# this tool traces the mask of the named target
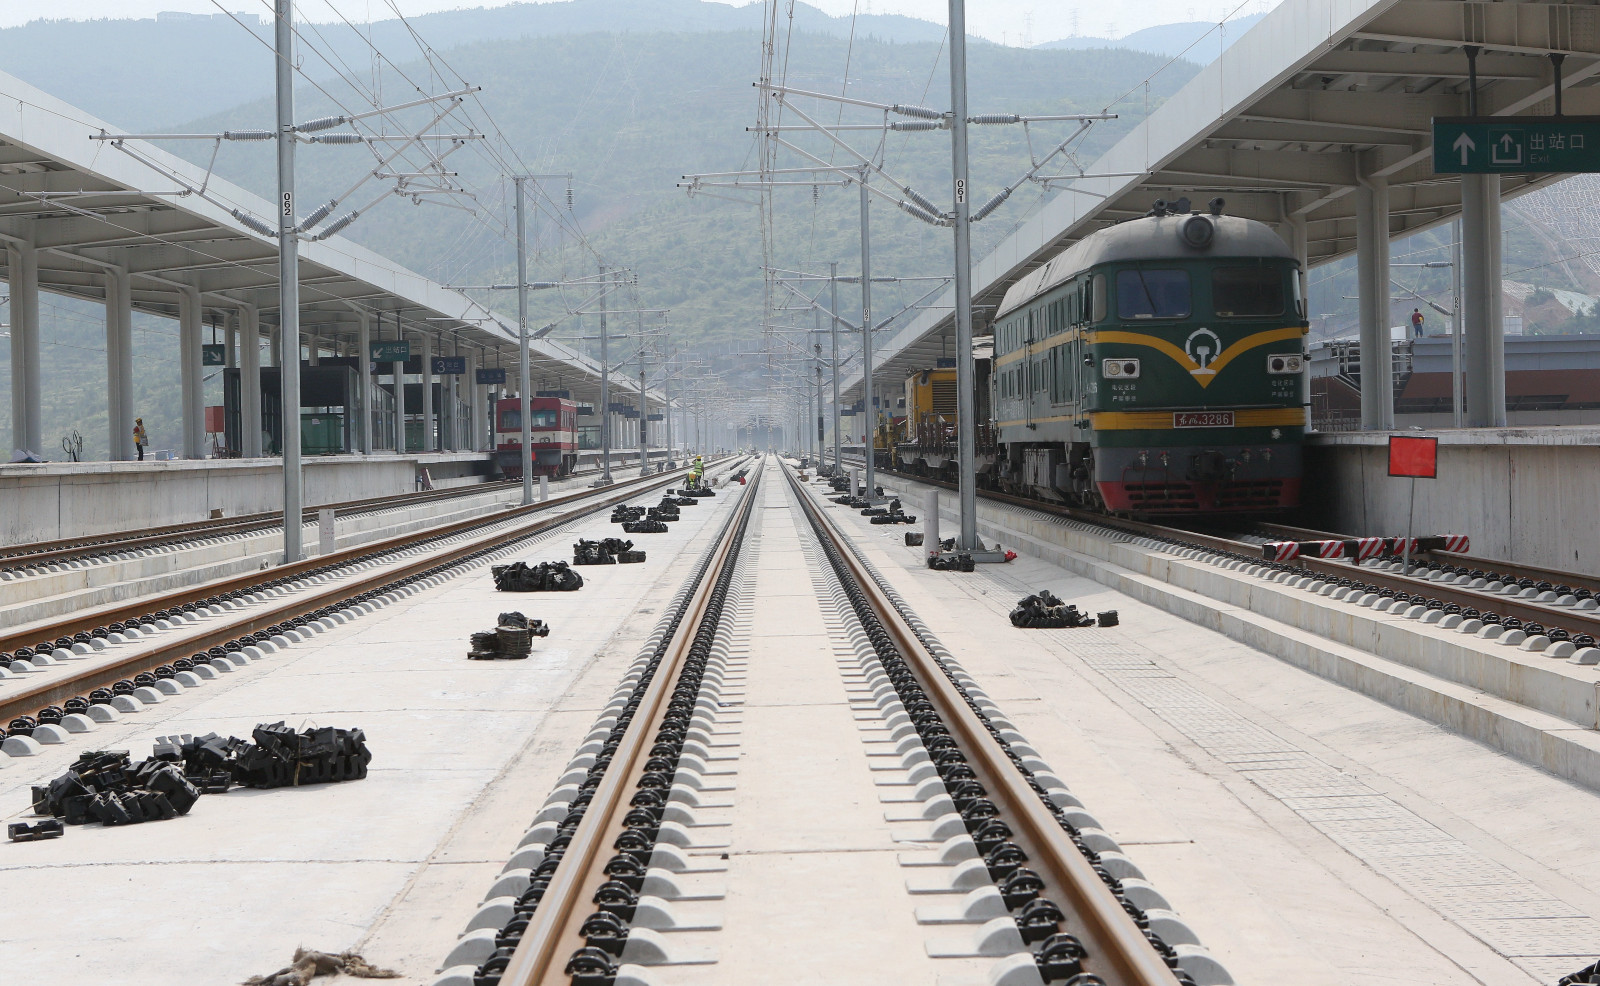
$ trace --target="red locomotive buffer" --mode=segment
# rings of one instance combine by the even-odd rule
[[[575,468],[578,452],[577,405],[569,399],[556,397],[534,397],[529,399],[530,415],[530,442],[532,449],[532,474],[556,477],[569,476]],[[519,398],[507,398],[496,402],[496,461],[507,479],[520,479],[522,474],[521,425],[521,402]]]

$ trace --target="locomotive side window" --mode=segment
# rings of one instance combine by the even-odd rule
[[[1105,275],[1096,273],[1087,287],[1089,298],[1086,306],[1091,312],[1091,321],[1098,323],[1104,320],[1107,315],[1107,291]]]
[[[1187,271],[1179,269],[1164,269],[1148,270],[1137,268],[1117,272],[1117,315],[1124,319],[1179,318],[1187,317],[1191,310],[1189,275]]]
[[[1268,267],[1219,267],[1212,271],[1213,308],[1218,317],[1256,317],[1282,315],[1285,308],[1283,276],[1279,269]]]

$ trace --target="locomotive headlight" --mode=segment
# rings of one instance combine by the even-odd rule
[[[1137,379],[1140,375],[1140,360],[1126,358],[1102,359],[1102,373],[1105,378]]]
[[[1267,359],[1267,369],[1270,374],[1297,374],[1303,372],[1305,360],[1303,354],[1279,354],[1269,355]]]

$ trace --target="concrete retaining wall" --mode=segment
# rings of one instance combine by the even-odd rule
[[[231,517],[282,509],[282,468],[277,460],[168,461],[63,463],[0,466],[0,543],[13,544],[166,526],[207,519],[214,508]],[[420,467],[427,467],[437,486],[483,480],[487,469],[487,453],[347,456],[307,459],[304,464],[304,503],[315,505],[392,495],[414,490]]]
[[[1562,428],[1442,431],[1439,435],[1439,479],[1416,481],[1415,531],[1419,534],[1463,533],[1470,536],[1473,555],[1579,572],[1600,573],[1600,429],[1579,426]],[[1380,433],[1313,435],[1305,452],[1307,509],[1304,522],[1341,533],[1375,536],[1402,535],[1406,530],[1412,480],[1387,476],[1387,434]]]

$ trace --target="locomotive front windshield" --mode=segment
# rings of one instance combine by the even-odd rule
[[[1252,267],[1219,267],[1212,270],[1212,296],[1214,313],[1219,317],[1265,317],[1283,315],[1285,308],[1284,279],[1282,271],[1274,267],[1256,266]]]
[[[1116,277],[1118,316],[1125,319],[1187,318],[1192,310],[1189,272],[1181,269],[1151,269],[1136,268],[1118,272]]]
[[[557,410],[541,410],[535,409],[530,411],[530,429],[551,429],[557,427]],[[520,409],[511,408],[500,411],[500,431],[519,431],[521,426],[520,415]]]

